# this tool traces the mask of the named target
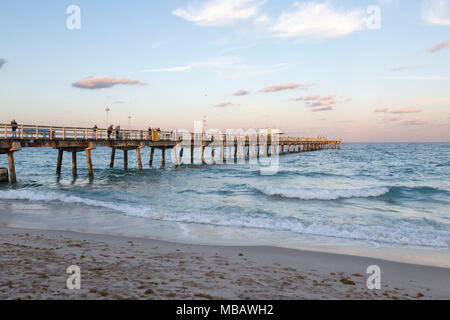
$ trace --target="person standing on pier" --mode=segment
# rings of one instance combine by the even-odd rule
[[[152,139],[152,131],[153,131],[151,127],[149,127],[148,130],[148,136],[151,141]]]
[[[96,138],[97,136],[98,128],[96,124],[95,124],[93,128],[93,136],[94,134],[93,138]]]
[[[17,122],[13,119],[11,122],[12,136],[14,138],[16,138],[16,131],[18,127],[18,126]]]
[[[115,128],[115,137],[116,139],[120,139],[120,135],[119,137],[120,131],[120,125],[117,125]]]
[[[113,124],[111,124],[107,129],[108,140],[109,138],[110,140],[110,137],[113,131]]]

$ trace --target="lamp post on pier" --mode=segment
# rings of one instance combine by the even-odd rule
[[[105,110],[106,112],[106,128],[108,128],[109,124],[109,114],[110,108],[108,107],[107,106]]]

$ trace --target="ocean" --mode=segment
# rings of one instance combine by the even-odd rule
[[[197,154],[197,164],[174,167],[168,151],[165,169],[160,167],[160,150],[155,151],[154,168],[148,166],[149,148],[141,150],[145,169],[139,172],[134,150],[128,153],[129,171],[122,170],[122,152],[116,152],[115,169],[109,169],[110,148],[98,148],[92,151],[94,179],[89,179],[84,153],[78,153],[78,178],[73,178],[71,172],[71,155],[65,152],[61,177],[55,174],[57,151],[53,149],[27,148],[15,153],[16,169],[18,181],[16,185],[0,184],[0,224],[4,226],[100,233],[150,238],[187,243],[225,245],[271,245],[297,248],[310,247],[387,248],[431,250],[435,256],[445,252],[447,260],[450,246],[450,143],[344,143],[341,149],[281,155],[278,172],[273,175],[262,175],[258,166],[245,164],[201,165]],[[0,167],[7,167],[7,157],[3,155],[0,159]],[[183,161],[189,161],[189,150],[185,150]]]

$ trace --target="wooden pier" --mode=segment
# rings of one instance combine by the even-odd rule
[[[155,149],[161,149],[161,167],[165,166],[166,149],[173,149],[175,166],[182,162],[185,147],[190,149],[190,163],[194,164],[194,149],[198,147],[201,151],[201,163],[206,165],[205,152],[206,147],[212,148],[210,163],[236,163],[261,157],[267,157],[279,154],[306,152],[327,149],[339,149],[341,145],[341,140],[329,140],[325,138],[308,138],[284,137],[275,132],[268,131],[251,134],[216,134],[177,132],[166,132],[142,130],[123,130],[110,132],[106,129],[100,129],[69,127],[62,127],[31,125],[18,125],[15,132],[10,124],[0,124],[0,154],[8,154],[9,174],[11,184],[17,181],[14,160],[14,153],[24,148],[50,147],[58,150],[56,173],[60,175],[64,152],[72,154],[72,175],[77,176],[77,153],[85,151],[89,176],[93,177],[92,156],[91,151],[101,146],[111,148],[110,169],[114,168],[116,150],[121,150],[123,154],[123,164],[124,170],[128,170],[128,151],[136,150],[139,171],[143,169],[140,151],[146,147],[150,148],[149,166],[153,166],[153,161]],[[216,161],[215,149],[220,149],[220,155]]]

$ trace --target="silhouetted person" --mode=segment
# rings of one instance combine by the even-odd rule
[[[113,131],[113,124],[112,124],[107,128],[107,132],[108,138],[109,139]]]
[[[16,136],[16,131],[18,127],[18,125],[16,121],[14,120],[12,120],[11,123],[12,133],[12,137],[15,138]]]
[[[115,128],[116,139],[117,139],[121,138],[119,137],[120,131],[120,125],[117,125]]]
[[[93,128],[94,139],[95,138],[97,137],[98,128],[96,124],[95,124]]]

